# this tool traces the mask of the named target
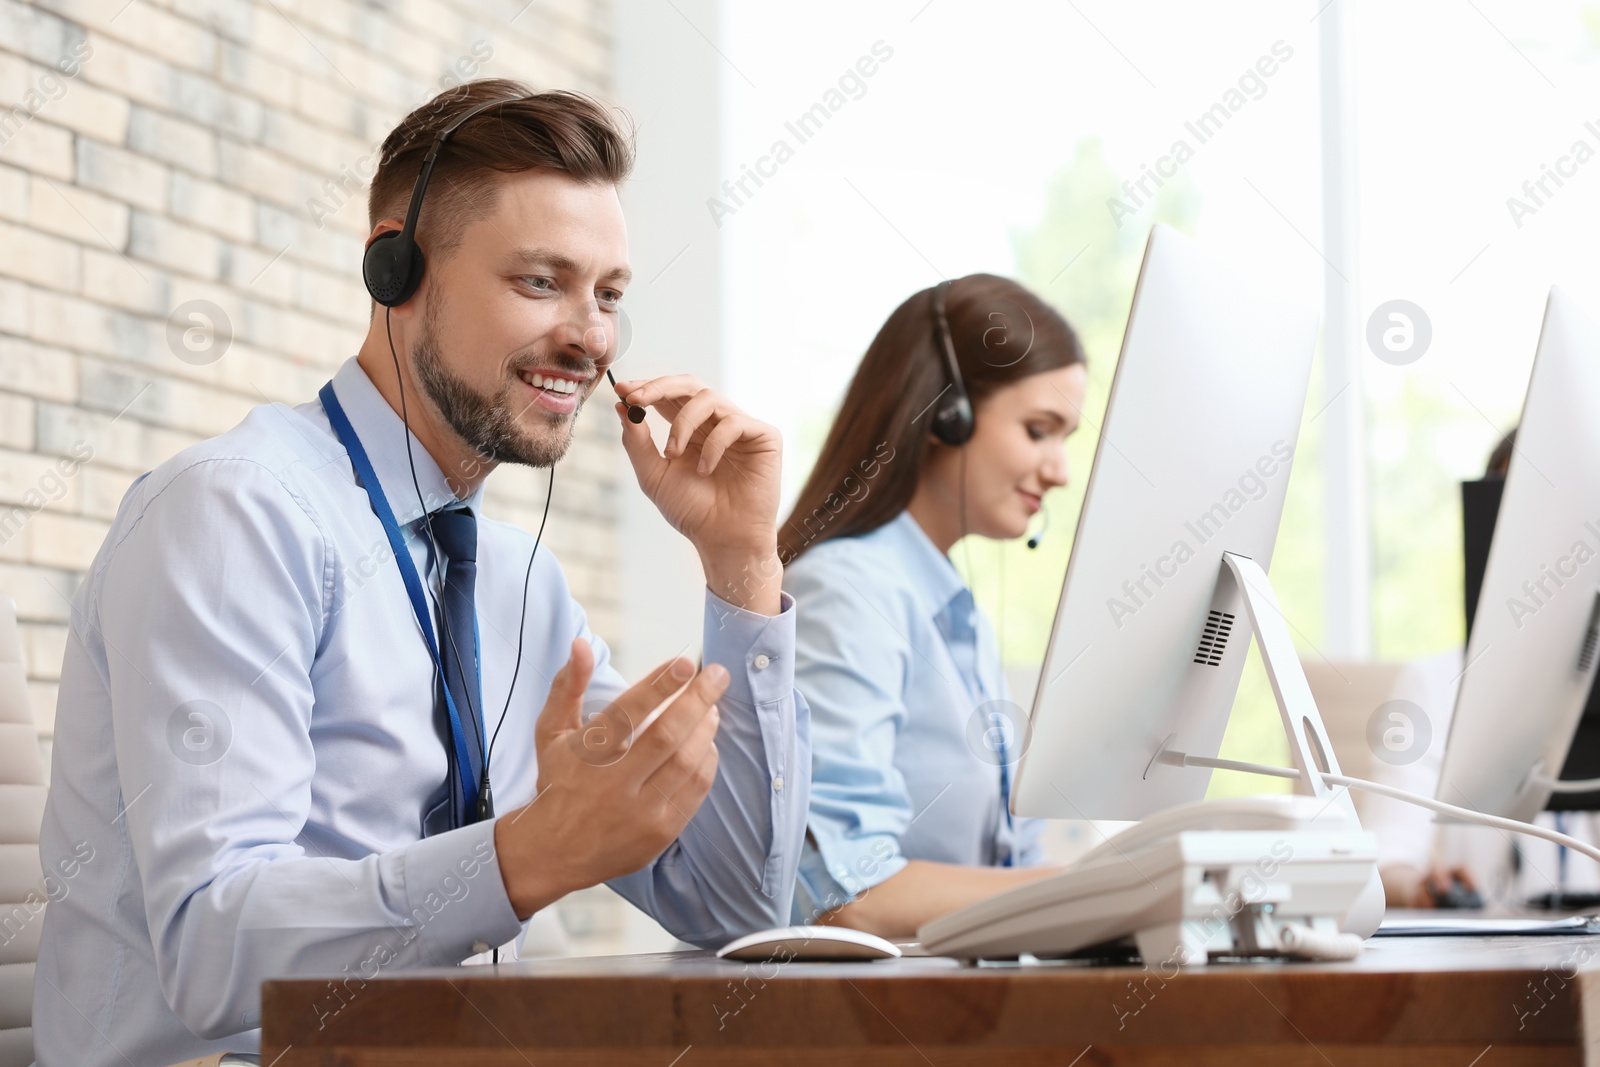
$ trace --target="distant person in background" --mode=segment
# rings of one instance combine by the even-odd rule
[[[1441,906],[1463,887],[1481,896],[1487,905],[1515,905],[1553,893],[1567,894],[1600,890],[1600,866],[1553,843],[1475,825],[1436,822],[1431,812],[1403,802],[1375,796],[1368,799],[1366,822],[1379,839],[1379,862],[1389,907],[1423,908]],[[1406,665],[1388,699],[1410,701],[1427,717],[1433,740],[1427,753],[1418,761],[1397,767],[1378,761],[1371,773],[1379,781],[1429,796],[1435,795],[1464,665],[1464,649],[1457,648]],[[1592,812],[1541,812],[1534,822],[1589,841],[1599,840]],[[1485,479],[1506,478],[1517,436],[1514,428],[1503,437],[1488,458]],[[1465,805],[1466,797],[1445,796],[1442,800]]]
[[[1414,805],[1374,795],[1366,798],[1369,827],[1379,838],[1379,869],[1389,907],[1431,908],[1446,900],[1457,883],[1477,893],[1480,883],[1464,865],[1440,866],[1433,859],[1436,832],[1433,813]],[[1416,706],[1427,718],[1432,739],[1428,751],[1414,762],[1394,766],[1379,760],[1370,772],[1379,781],[1431,797],[1436,790],[1463,664],[1463,651],[1460,647],[1407,664],[1398,677],[1387,701],[1406,701]],[[1484,479],[1503,480],[1507,473],[1515,439],[1514,429],[1503,436],[1489,456]]]
[[[1379,870],[1385,888],[1386,904],[1392,908],[1433,908],[1444,902],[1457,882],[1475,892],[1484,884],[1464,864],[1444,865],[1434,860],[1439,829],[1431,811],[1402,801],[1371,794],[1365,798],[1364,824],[1377,837]],[[1374,780],[1426,796],[1434,796],[1442,766],[1444,750],[1463,662],[1462,650],[1458,647],[1405,665],[1385,701],[1406,701],[1418,707],[1431,725],[1432,737],[1428,751],[1417,761],[1397,766],[1374,760],[1368,773]]]
[[[910,936],[925,921],[1040,875],[1039,821],[1011,817],[1007,809],[1025,718],[1010,700],[993,631],[948,557],[951,547],[968,533],[999,540],[1023,537],[1046,492],[1068,482],[1064,442],[1079,426],[1086,379],[1082,344],[1063,316],[1022,286],[997,276],[972,275],[915,293],[892,313],[863,357],[816,464],[779,536],[785,583],[797,606],[796,685],[812,707],[813,787],[794,910],[796,922],[840,923],[890,937]]]

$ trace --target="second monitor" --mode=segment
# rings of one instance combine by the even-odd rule
[[[1302,417],[1317,332],[1317,316],[1234,274],[1181,234],[1158,225],[1151,233],[1033,707],[1027,748],[1018,771],[1013,808],[1017,814],[1078,819],[1137,819],[1205,797],[1211,770],[1167,767],[1152,774],[1148,765],[1171,736],[1187,752],[1217,755],[1252,636],[1240,597],[1218,589],[1225,552],[1245,558],[1264,573],[1270,565]]]
[[[1550,293],[1521,420],[1507,474],[1471,632],[1437,794],[1439,800],[1527,822],[1546,806],[1572,741],[1600,659],[1600,419],[1600,333],[1559,286]]]

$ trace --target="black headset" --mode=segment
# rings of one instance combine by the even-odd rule
[[[421,167],[401,230],[383,232],[367,246],[363,262],[363,277],[367,290],[378,304],[390,308],[402,305],[414,295],[421,282],[425,266],[425,256],[414,238],[422,204],[439,152],[453,133],[468,120],[491,108],[517,102],[532,97],[509,97],[488,101],[470,109],[435,136]]]
[[[949,381],[936,400],[930,427],[931,431],[938,440],[951,446],[960,447],[970,441],[975,429],[975,417],[971,401],[958,365],[946,309],[946,294],[951,282],[947,280],[941,282],[934,288],[931,299],[934,341],[944,360]]]

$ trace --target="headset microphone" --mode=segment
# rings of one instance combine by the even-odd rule
[[[1030,537],[1026,543],[1029,549],[1037,549],[1040,545],[1050,523],[1050,513],[1047,508],[1041,507],[1044,517],[1043,523],[1039,531]]]
[[[643,422],[646,416],[646,412],[644,408],[638,405],[630,404],[628,406],[627,415],[631,423],[638,424]],[[606,370],[607,379],[615,389],[617,383],[609,367]]]

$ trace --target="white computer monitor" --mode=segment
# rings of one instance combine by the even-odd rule
[[[1163,747],[1216,757],[1252,636],[1240,590],[1223,563],[1223,552],[1248,558],[1266,572],[1277,534],[1302,418],[1317,334],[1318,316],[1218,261],[1177,231],[1157,225],[1149,238],[1059,604],[1030,716],[1011,802],[1016,814],[1078,819],[1140,819],[1170,807],[1204,799],[1211,770],[1155,764]],[[1291,643],[1279,619],[1280,648]]]
[[[1550,800],[1550,781],[1559,775],[1594,678],[1600,617],[1600,330],[1558,286],[1551,289],[1476,609],[1436,797],[1449,803],[1523,821],[1531,820]]]

